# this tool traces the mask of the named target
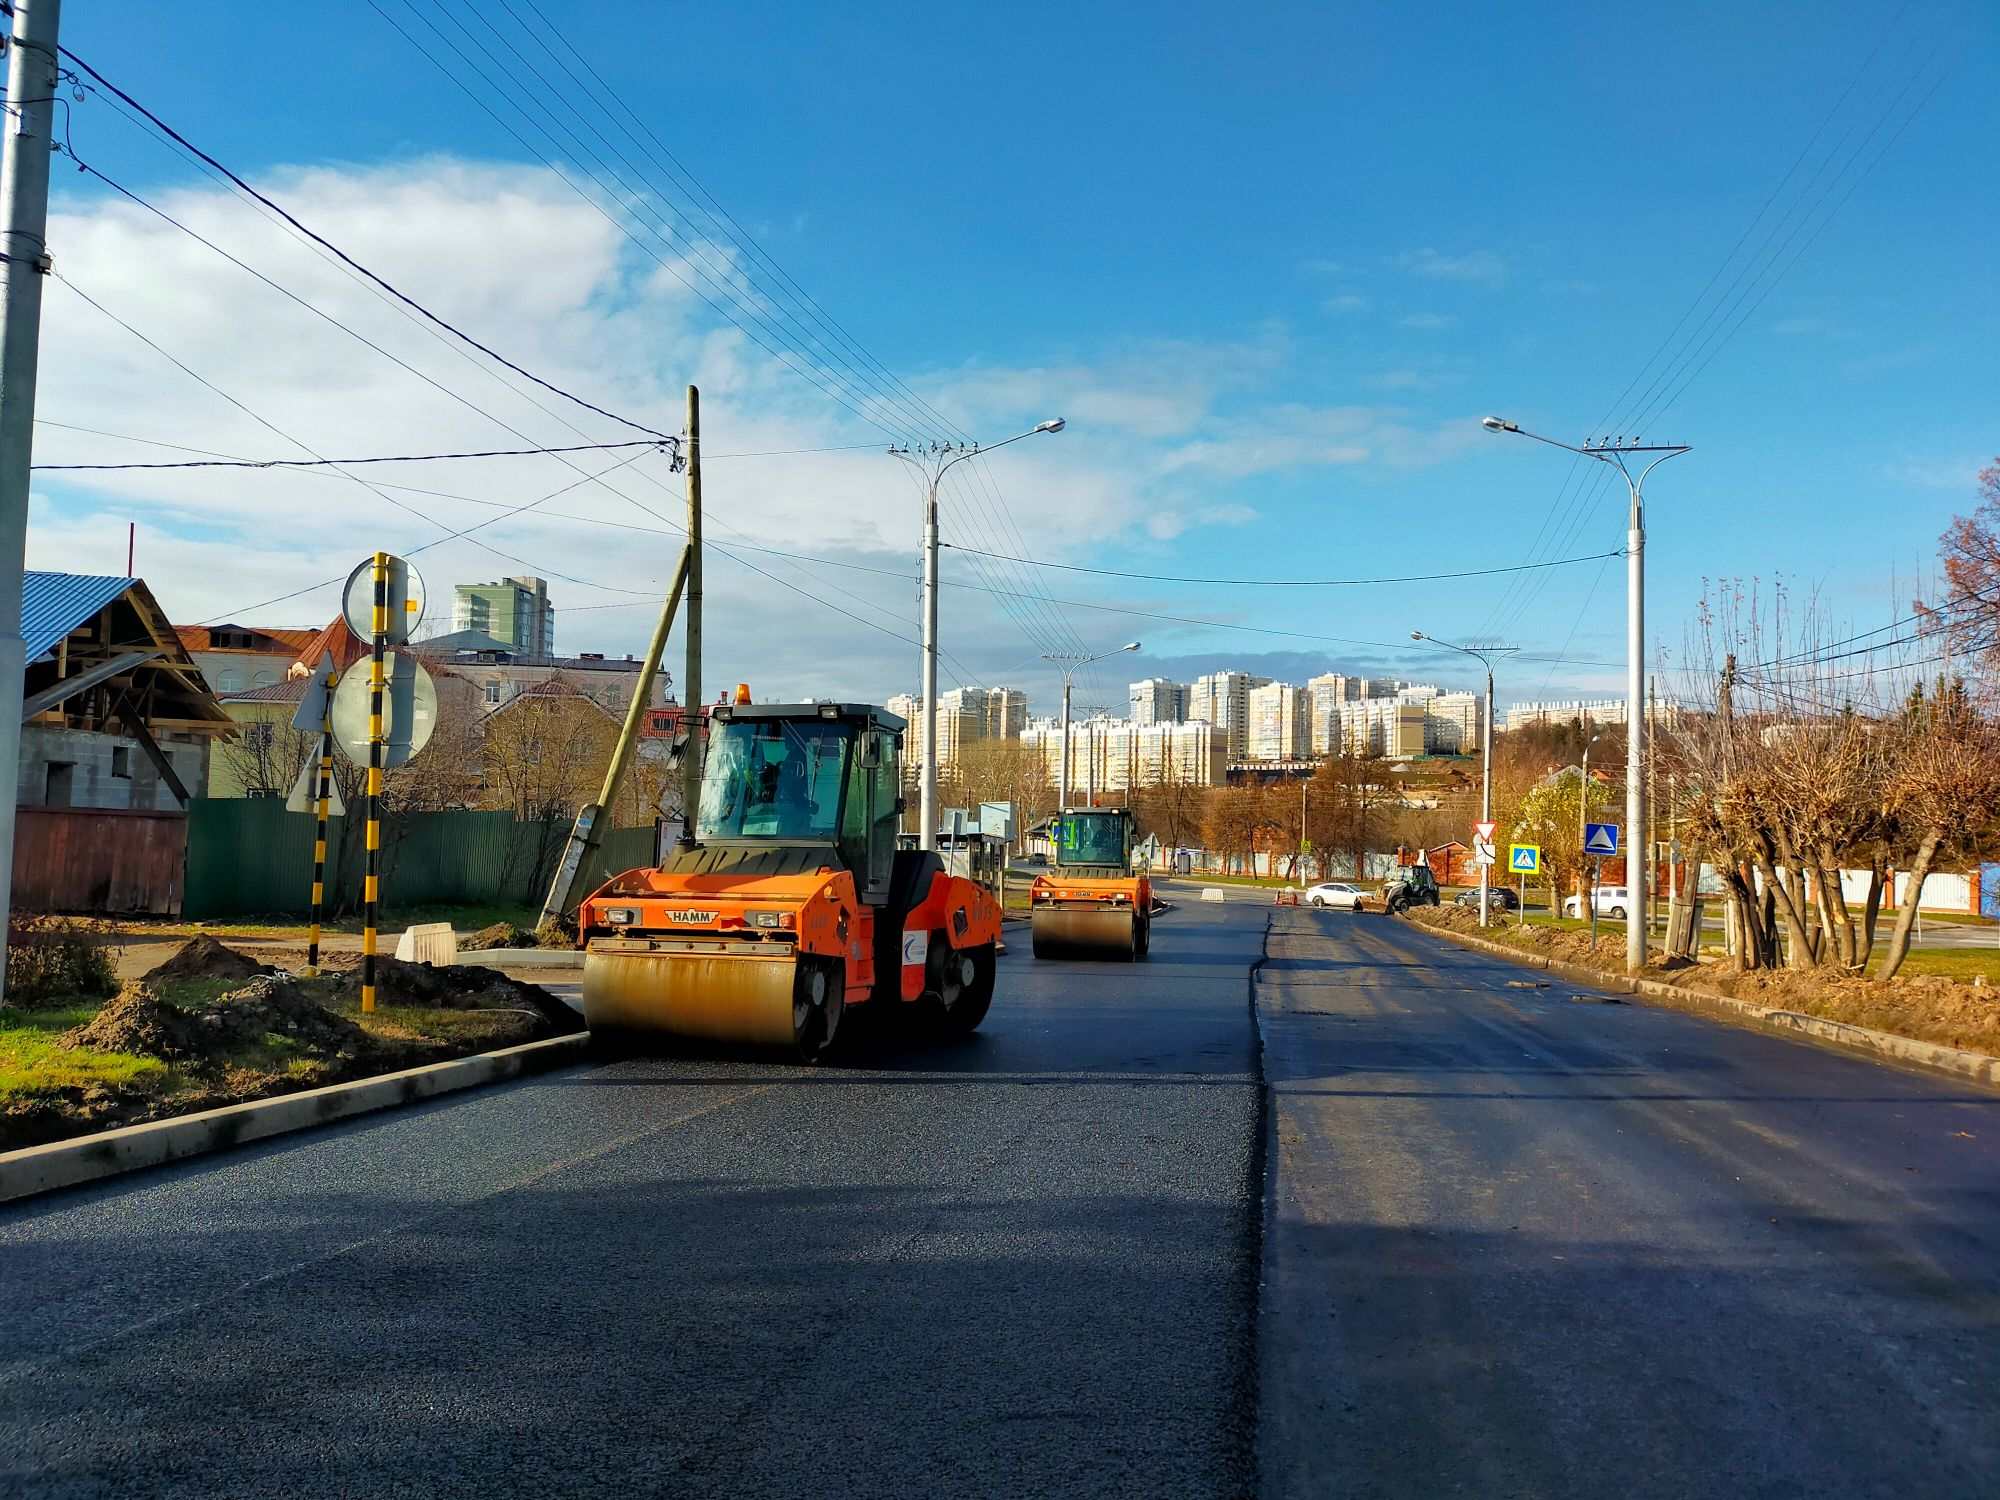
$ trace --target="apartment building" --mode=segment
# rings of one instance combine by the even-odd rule
[[[1626,701],[1619,699],[1573,700],[1519,703],[1510,706],[1502,727],[1512,730],[1539,724],[1562,724],[1578,720],[1595,725],[1623,725],[1627,722]],[[1666,700],[1657,700],[1649,703],[1646,715],[1648,724],[1674,724],[1683,712],[1682,705]]]
[[[1141,724],[1131,719],[1095,717],[1070,724],[1071,800],[1080,801],[1093,784],[1100,794],[1170,784],[1213,786],[1225,783],[1226,759],[1219,733],[1205,721]],[[1023,745],[1040,754],[1044,773],[1051,787],[1059,783],[1062,751],[1062,725],[1057,719],[1031,721],[1022,737]]]
[[[1273,682],[1249,690],[1246,701],[1248,724],[1247,759],[1264,761],[1287,761],[1305,758],[1312,752],[1308,712],[1309,698],[1306,691],[1292,684]]]
[[[454,633],[477,632],[497,641],[519,655],[545,658],[554,657],[555,613],[543,578],[522,576],[504,578],[490,583],[460,584],[454,587],[452,626]]]
[[[1187,719],[1210,723],[1223,741],[1228,758],[1234,761],[1247,757],[1249,738],[1249,695],[1252,690],[1269,684],[1271,679],[1246,673],[1224,671],[1197,678],[1191,689]]]
[[[1131,722],[1141,725],[1185,722],[1190,716],[1191,685],[1156,677],[1127,685]]]

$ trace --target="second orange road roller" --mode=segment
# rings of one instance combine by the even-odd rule
[[[1036,958],[1101,958],[1131,961],[1145,957],[1149,948],[1152,899],[1150,880],[1130,870],[1134,829],[1131,813],[1124,809],[1089,809],[1063,811],[1053,829],[1054,858],[1051,872],[1037,877],[1030,887],[1031,931]]]
[[[897,758],[905,721],[880,708],[831,702],[775,705],[743,702],[714,708],[692,841],[659,866],[626,871],[587,897],[578,912],[579,940],[585,951],[584,1010],[591,1031],[608,1039],[682,1038],[772,1048],[809,1062],[825,1057],[851,1007],[908,1016],[944,1033],[969,1033],[981,1023],[993,999],[1001,908],[984,886],[948,873],[936,852],[896,848],[902,799]]]

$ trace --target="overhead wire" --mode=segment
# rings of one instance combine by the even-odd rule
[[[582,408],[663,441],[677,445],[679,439],[632,418],[615,413],[526,369],[439,315],[320,234],[199,147],[65,46],[60,52],[131,109],[143,116],[154,128],[221,174],[300,233],[440,329],[521,377]]]
[[[672,262],[664,259],[634,231],[631,224],[606,211],[603,205],[586,192],[552,160],[517,130],[469,85],[446,66],[441,59],[377,4],[370,0],[371,6],[395,29],[476,104],[563,181],[583,200],[672,275],[700,297],[715,311],[743,331],[769,353],[853,412],[893,437],[908,438],[910,429],[888,426],[823,381],[815,379],[810,371],[801,368],[782,351],[775,348],[700,288],[694,286],[677,270]],[[490,74],[449,37],[444,34],[428,16],[416,12],[412,13],[473,72],[491,86],[495,83]],[[578,138],[565,128],[558,128],[570,147],[571,156],[578,159],[587,158],[608,175],[617,178],[617,174],[601,156],[585,147],[579,149]],[[694,259],[686,259],[689,269],[725,299],[734,296],[731,288],[719,285]],[[782,342],[787,342],[786,333],[753,309],[744,309],[746,315]],[[491,57],[491,52],[471,36],[456,16],[439,6],[440,12],[446,15],[472,43]],[[663,222],[655,215],[658,227],[651,230],[665,244],[671,245]],[[788,345],[810,361],[810,355],[793,337]],[[565,107],[576,113],[573,106],[563,99]],[[633,208],[641,200],[634,199]]]
[[[1299,588],[1364,586],[1452,580],[1509,574],[1536,568],[1558,567],[1624,556],[1623,548],[1609,552],[1588,554],[1539,564],[1520,564],[1498,567],[1423,574],[1374,577],[1299,579],[1172,575],[1102,568],[1036,559],[1010,558],[1014,561],[1030,561],[1049,569],[1124,579],[1210,586],[1233,586]],[[963,553],[993,556],[962,545],[946,543],[951,550]]]
[[[194,239],[222,257],[302,307],[318,316],[384,357],[423,380],[434,388],[458,401],[480,415],[525,441],[531,441],[526,434],[493,413],[479,406],[424,372],[418,369],[324,310],[293,292],[215,243],[174,218],[133,191],[114,181],[97,169],[78,159],[79,168],[87,171],[139,206],[151,212],[176,229]],[[666,519],[657,512],[607,481],[605,477],[612,469],[592,474],[572,463],[563,455],[566,450],[556,449],[544,449],[550,454],[582,476],[584,481],[597,484],[619,498],[635,506],[658,519]],[[533,405],[574,432],[578,431],[573,424],[530,398]],[[871,603],[835,586],[834,591],[843,594],[871,608],[876,607]],[[540,566],[542,570],[554,576],[569,578],[569,576],[545,565],[531,564],[523,564],[530,566]],[[810,598],[818,597],[808,591],[800,590],[789,584],[783,585]],[[505,557],[512,561],[522,561],[488,546],[486,550],[493,551],[498,555]],[[225,169],[221,169],[224,179],[233,183],[239,181]],[[838,613],[845,615],[849,612],[826,601],[820,601],[826,603]],[[405,316],[412,316],[397,303],[390,304],[406,312]],[[561,494],[577,486],[565,486]],[[641,471],[635,471],[640,473],[641,477],[652,478]],[[433,335],[442,339],[442,335],[432,330]],[[718,521],[725,529],[735,530]],[[471,356],[463,354],[462,350],[460,355],[470,360]],[[475,368],[485,368],[475,362]],[[612,468],[623,468],[622,464]],[[474,544],[484,546],[483,542]],[[678,447],[678,440],[673,440]],[[397,486],[386,486],[391,489]],[[783,583],[783,580],[773,580]],[[669,494],[673,492],[669,487]],[[385,495],[385,499],[391,498]]]

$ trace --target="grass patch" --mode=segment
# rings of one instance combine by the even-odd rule
[[[53,1041],[58,1035],[89,1020],[99,1010],[96,1001],[36,1010],[0,1009],[0,1104],[31,1095],[56,1093],[64,1090],[128,1086],[143,1080],[165,1082],[168,1068],[159,1060],[126,1054],[61,1049]]]
[[[2000,949],[1989,951],[1958,949],[1913,949],[1908,953],[1898,975],[1942,977],[1967,982],[1983,977],[1989,985],[2000,985]],[[1996,1004],[2000,1004],[2000,992],[1996,992]]]

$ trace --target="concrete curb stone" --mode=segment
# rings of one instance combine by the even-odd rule
[[[451,961],[454,965],[496,968],[519,968],[582,969],[584,956],[580,949],[503,949],[460,951]]]
[[[1901,1063],[2000,1089],[2000,1058],[1790,1011],[1769,1007],[1654,980],[1611,975],[1447,929],[1417,924],[1442,939],[1529,967],[1543,969],[1586,987],[1629,994],[1671,1008],[1761,1029],[1803,1035],[1852,1051],[1892,1059]]]
[[[114,1129],[89,1136],[0,1153],[0,1203],[233,1147],[330,1122],[559,1067],[583,1059],[589,1043],[588,1033],[577,1033],[406,1070],[184,1116]]]

